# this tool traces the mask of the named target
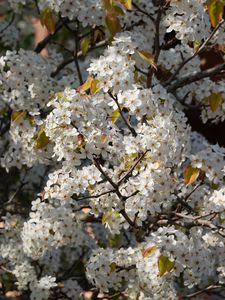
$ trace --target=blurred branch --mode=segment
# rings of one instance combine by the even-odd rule
[[[218,284],[219,285],[215,284],[217,285],[211,285],[207,287],[206,288],[190,294],[186,296],[183,296],[184,300],[186,298],[188,299],[193,298],[206,292],[207,292],[217,289],[222,289],[220,288],[224,289],[225,287],[225,286],[221,284],[222,285]]]
[[[64,24],[60,22],[62,21],[58,21],[56,25],[56,28],[54,33],[52,34],[50,34],[37,44],[34,50],[36,53],[40,53],[48,44],[50,41],[56,34],[64,25]]]
[[[190,74],[182,77],[169,86],[167,89],[168,92],[172,93],[177,90],[177,89],[187,85],[205,78],[220,74],[221,72],[225,70],[225,63],[223,63],[223,64],[215,66],[215,67],[208,69],[204,71],[201,71],[195,74],[191,75]]]
[[[122,118],[125,124],[135,138],[137,135],[137,134],[134,128],[133,128],[125,117],[121,108],[118,102],[118,100],[116,96],[112,95],[111,91],[110,93],[109,91],[108,93],[112,99],[113,99],[117,106],[119,111],[120,115]]]
[[[223,20],[222,18],[221,20],[214,29],[210,35],[202,44],[193,55],[188,58],[182,62],[178,68],[167,81],[162,85],[167,86],[175,79],[175,78],[179,73],[184,66],[194,58],[198,55],[202,53],[205,48],[208,44],[219,29],[225,22],[224,18]]]
[[[159,7],[156,19],[154,23],[155,24],[155,28],[156,32],[155,31],[154,46],[154,53],[153,51],[154,56],[154,60],[155,64],[159,61],[158,60],[161,48],[160,45],[160,24],[163,12],[163,8],[161,7]],[[153,66],[150,66],[147,77],[147,88],[150,88],[152,83],[152,78],[154,73],[154,69]]]
[[[56,70],[51,73],[51,77],[55,77],[63,68],[74,61],[74,57],[71,57],[71,58],[64,60],[56,69]],[[89,52],[93,50],[107,45],[108,41],[106,40],[102,40],[104,41],[101,41],[89,49]],[[77,54],[77,56],[78,58],[82,56],[83,55],[81,51],[80,50]]]
[[[13,11],[12,16],[9,22],[0,32],[0,35],[2,33],[10,27],[14,21],[15,17],[15,13]]]

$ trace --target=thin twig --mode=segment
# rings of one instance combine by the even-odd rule
[[[134,137],[138,136],[137,135],[137,134],[134,128],[130,125],[128,121],[125,117],[121,108],[118,102],[118,100],[116,96],[113,96],[111,92],[108,92],[108,93],[110,96],[115,102],[118,108],[120,115],[122,118],[125,124],[128,128]]]
[[[7,25],[0,31],[0,35],[2,33],[10,27],[14,21],[15,17],[15,13],[13,13],[11,19]]]
[[[148,72],[146,72],[142,70],[135,65],[135,70],[142,74],[146,76],[148,75]]]
[[[225,287],[222,285],[211,285],[207,287],[206,288],[190,294],[186,296],[183,297],[189,299],[197,296],[206,292],[216,289],[222,288],[224,289]]]
[[[18,194],[22,189],[28,182],[26,182],[24,181],[27,175],[28,171],[29,170],[26,170],[24,175],[17,189],[16,190],[7,202],[6,202],[2,205],[5,206],[10,205]]]
[[[118,185],[119,185],[127,179],[136,167],[143,159],[147,153],[149,151],[151,151],[149,149],[147,150],[143,153],[141,155],[135,163],[127,173],[119,180]]]
[[[112,185],[115,190],[115,192],[120,200],[123,202],[128,198],[124,196],[123,196],[119,190],[119,185],[114,182],[106,173],[102,168],[97,159],[94,159],[94,161],[95,165],[108,182]],[[131,220],[125,210],[126,209],[123,209],[119,211],[130,226],[135,228],[137,227],[134,221]]]
[[[108,194],[116,192],[115,191],[115,189],[112,190],[103,192],[103,193],[96,195],[91,195],[80,198],[76,198],[76,201],[79,201],[91,199],[96,199]]]
[[[152,15],[151,15],[147,12],[139,7],[136,3],[132,2],[133,7],[135,7],[137,11],[138,11],[147,16],[151,19],[152,22],[156,22],[155,21]]]
[[[156,20],[155,21],[155,30],[156,28],[154,43],[154,53],[153,51],[154,57],[154,62],[157,63],[158,61],[159,55],[161,50],[160,43],[160,24],[163,11],[164,10],[160,7],[159,7]],[[150,88],[152,83],[152,80],[154,72],[154,68],[151,66],[148,73],[147,78],[147,88]]]
[[[58,16],[60,20],[68,31],[72,32],[74,34],[76,31],[76,29],[72,29],[68,24],[69,23],[69,19],[68,18],[64,18],[60,15],[62,14],[58,14]]]
[[[225,227],[215,225],[209,220],[204,220],[194,217],[190,215],[187,215],[179,213],[175,213],[175,215],[179,217],[188,219],[193,221],[189,224],[186,224],[192,227],[194,226],[198,226],[199,225],[207,227],[211,229],[223,237],[225,237],[225,233],[224,233],[219,230],[225,230]]]
[[[34,0],[35,4],[35,6],[37,10],[38,15],[42,14],[41,13],[38,3],[38,0]]]
[[[115,183],[106,173],[102,168],[97,158],[94,158],[94,163],[97,168],[103,176],[112,186],[117,194],[119,198],[123,198],[123,197],[119,191],[118,186],[119,185]]]
[[[174,97],[175,97],[178,102],[179,102],[184,106],[190,109],[200,109],[203,105],[200,103],[193,105],[185,102],[185,100],[190,92],[186,93],[187,94],[183,96],[185,97],[180,98],[177,94],[175,90],[173,93],[172,93]]]
[[[64,25],[64,24],[59,21],[59,23],[58,21],[56,25],[55,32],[52,34],[50,34],[37,44],[34,50],[36,53],[40,53],[47,45],[50,41],[56,34]]]
[[[197,184],[189,194],[185,197],[184,201],[186,202],[190,197],[203,183],[203,181],[201,181],[201,182]]]
[[[54,77],[69,64],[73,62],[74,61],[74,57],[72,57],[70,58],[65,60],[58,66],[56,70],[51,73],[51,77]],[[102,41],[98,43],[94,46],[89,49],[89,52],[93,50],[107,45],[107,41],[105,40]],[[80,50],[77,54],[77,56],[78,58],[82,56],[83,55],[81,51]]]
[[[122,209],[120,212],[124,218],[128,223],[130,226],[135,228],[136,227],[137,227],[134,221],[131,220],[127,214],[125,210],[126,209]]]
[[[78,30],[74,32],[75,36],[75,45],[74,56],[74,60],[78,76],[80,84],[81,85],[83,84],[83,80],[81,71],[78,58],[79,44]]]

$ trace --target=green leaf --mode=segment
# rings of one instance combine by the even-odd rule
[[[108,242],[109,242],[110,249],[111,248],[117,248],[121,245],[122,237],[121,235],[115,235],[111,237]]]
[[[207,4],[208,8],[209,15],[211,23],[213,27],[217,27],[216,26],[222,18],[223,14],[224,2],[220,0],[208,0]]]
[[[41,12],[40,16],[40,20],[42,25],[46,27],[48,31],[52,34],[55,32],[55,22],[52,11],[49,7],[47,7]]]
[[[37,149],[41,149],[47,146],[50,141],[48,137],[47,137],[45,133],[44,128],[41,128],[39,132],[38,133],[36,141],[36,147]]]
[[[15,279],[14,275],[12,273],[6,272],[2,274],[0,280],[4,287],[5,292],[11,291],[13,288],[14,283]]]
[[[209,96],[209,101],[210,107],[212,112],[214,112],[221,106],[222,102],[222,95],[219,93],[214,93]]]
[[[191,166],[189,166],[185,169],[183,173],[184,179],[185,184],[188,185],[189,185],[196,181],[200,174],[200,170],[197,168],[195,168],[190,165]]]
[[[107,26],[109,30],[112,35],[112,36],[117,35],[115,34],[121,31],[121,27],[120,23],[119,18],[111,13],[108,13],[106,16],[105,21]]]
[[[145,50],[140,50],[142,51],[138,51],[139,56],[146,61],[156,70],[157,70],[157,68],[156,64],[154,60],[154,56],[152,54]]]
[[[174,268],[175,262],[176,261],[170,261],[168,257],[164,256],[161,255],[160,257],[159,255],[158,262],[159,276],[162,277],[165,273],[169,272]]]
[[[120,113],[119,109],[116,109],[116,110],[112,112],[111,116],[111,120],[113,123],[117,123],[116,122],[119,118],[120,117]],[[125,106],[121,106],[121,111],[124,107]]]
[[[86,37],[82,39],[80,43],[80,45],[81,51],[84,57],[87,53],[89,48],[90,42],[90,38],[88,37]]]

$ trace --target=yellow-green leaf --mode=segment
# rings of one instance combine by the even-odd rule
[[[112,7],[113,1],[114,0],[103,0],[105,8],[107,11],[110,11]]]
[[[106,16],[105,21],[107,26],[109,30],[113,37],[116,33],[117,33],[121,31],[121,27],[120,23],[119,18],[111,13],[108,13]]]
[[[91,83],[90,91],[91,95],[94,95],[100,90],[99,85],[99,81],[97,79],[93,79]]]
[[[120,113],[119,109],[116,109],[116,110],[112,112],[111,116],[111,120],[113,123],[117,123],[116,122],[119,118],[120,117]],[[121,106],[121,111],[124,107],[125,106]]]
[[[100,29],[102,30],[96,29],[94,32],[93,37],[93,41],[94,43],[98,41],[103,39],[104,34],[103,30],[104,32],[104,28]]]
[[[160,277],[162,276],[166,273],[171,271],[174,267],[175,263],[175,261],[173,261],[169,260],[169,258],[165,256],[161,255],[160,257],[159,255],[158,262],[159,275]]]
[[[126,9],[131,10],[132,10],[132,0],[120,0],[121,3]]]
[[[88,37],[86,37],[82,39],[80,43],[80,45],[81,51],[84,57],[87,53],[89,48],[90,42],[90,38]]]
[[[138,152],[129,154],[123,156],[122,163],[123,161],[122,170],[120,171],[124,171],[123,172],[130,169],[134,164],[134,163],[139,156],[139,153]]]
[[[64,101],[68,101],[68,99],[64,93],[65,92],[58,92],[54,94],[56,95],[55,96],[59,99]]]
[[[85,92],[91,88],[91,85],[94,79],[94,78],[90,76],[91,77],[88,77],[86,81],[79,87],[77,89],[78,92]]]
[[[209,101],[210,107],[212,112],[214,112],[221,106],[222,100],[222,95],[218,93],[214,93],[209,96]]]
[[[197,40],[194,40],[193,42],[193,46],[194,52],[198,51],[199,48],[201,44],[201,42]]]
[[[110,265],[110,271],[113,272],[115,271],[117,266],[115,262],[112,262]]]
[[[48,31],[52,34],[55,32],[55,22],[52,10],[48,7],[47,7],[41,12],[40,16],[40,20],[42,25],[46,27]]]
[[[211,23],[213,27],[217,27],[216,26],[222,18],[223,14],[223,11],[224,5],[223,1],[219,0],[208,0],[207,6],[208,4],[208,10]]]
[[[108,222],[110,219],[116,217],[114,218],[118,218],[120,217],[120,213],[118,213],[114,211],[108,211],[110,212],[105,212],[107,213],[103,214],[102,219],[102,224],[104,224],[108,223]]]
[[[183,173],[184,179],[185,184],[188,185],[189,185],[196,181],[200,174],[200,170],[197,168],[195,168],[190,165],[191,166],[189,166],[185,169]]]
[[[22,118],[26,118],[25,117],[27,113],[24,111],[14,111],[14,113],[13,111],[11,115],[11,119],[14,123],[15,122]]]
[[[110,12],[112,14],[115,16],[124,16],[124,12],[121,8],[121,7],[114,5],[116,6],[112,6],[112,8]]]
[[[156,64],[154,60],[154,56],[152,54],[145,50],[140,50],[142,51],[138,51],[139,56],[146,61],[156,70],[157,70],[157,68]]]
[[[36,141],[36,148],[41,149],[47,146],[50,141],[48,137],[47,137],[45,132],[43,127],[38,133],[38,135]]]
[[[121,245],[122,239],[121,233],[120,235],[116,234],[118,235],[111,236],[108,241],[110,249],[111,248],[117,248]]]
[[[154,246],[149,247],[142,250],[142,256],[144,257],[148,257],[152,255],[157,249],[157,248],[154,244]]]

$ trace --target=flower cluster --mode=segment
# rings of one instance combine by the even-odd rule
[[[81,228],[77,222],[73,213],[72,208],[65,206],[59,206],[58,208],[54,202],[54,205],[40,202],[40,199],[38,199],[32,203],[32,211],[30,214],[30,218],[24,225],[21,235],[23,243],[23,249],[26,254],[34,259],[36,259],[44,255],[46,251],[52,247],[59,247],[76,241],[77,245],[83,241],[80,240],[81,234]]]
[[[46,61],[32,51],[26,51],[21,48],[18,52],[14,51],[7,51],[5,56],[2,56],[0,62],[0,80],[3,100],[15,111],[23,109],[35,114],[46,105],[50,93],[53,89],[53,81],[50,77],[51,69]]]
[[[94,297],[103,294],[107,299],[119,296],[140,300],[182,299],[202,294],[204,290],[216,290],[224,287],[225,279],[224,225],[225,213],[225,149],[217,144],[213,146],[200,134],[192,130],[185,112],[198,108],[203,121],[219,122],[224,120],[224,85],[221,79],[224,75],[224,64],[215,65],[206,70],[202,71],[202,58],[206,49],[213,51],[224,60],[224,23],[221,11],[216,12],[210,6],[214,1],[218,10],[221,6],[221,0],[204,1],[108,0],[55,0],[19,1],[9,0],[12,14],[17,18],[12,24],[2,21],[0,27],[1,48],[0,67],[0,180],[7,183],[0,186],[0,196],[2,203],[0,223],[0,279],[3,292],[15,288],[22,298],[28,293],[31,300],[68,299],[79,300],[85,297],[86,291]],[[20,41],[15,24],[22,18],[19,12],[27,13],[27,7],[32,15],[38,12],[42,23],[51,33],[32,51],[27,40]],[[41,57],[42,46],[47,48],[47,57]]]

